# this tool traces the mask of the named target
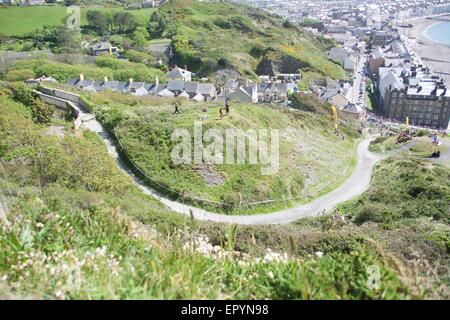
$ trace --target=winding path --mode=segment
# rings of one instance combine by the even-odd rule
[[[371,139],[365,139],[357,146],[357,163],[351,175],[337,188],[325,195],[321,196],[306,204],[298,205],[294,207],[276,212],[266,214],[244,215],[230,215],[214,213],[208,211],[171,200],[149,187],[139,178],[132,171],[118,153],[114,140],[99,121],[90,113],[80,108],[80,116],[83,122],[82,126],[98,134],[106,144],[108,152],[116,161],[120,169],[132,178],[134,182],[145,194],[153,196],[171,210],[188,216],[192,213],[195,219],[205,221],[209,221],[234,224],[251,225],[286,224],[303,218],[315,216],[330,212],[334,209],[341,203],[354,198],[363,193],[370,186],[374,166],[380,161],[388,157],[391,153],[381,155],[370,152],[368,149]],[[409,149],[409,146],[404,148]]]
[[[351,199],[363,193],[369,186],[371,181],[373,168],[377,162],[387,157],[387,155],[378,155],[373,153],[368,150],[370,139],[365,139],[358,145],[357,152],[357,163],[350,177],[336,189],[316,199],[309,203],[296,206],[292,208],[276,212],[266,214],[244,215],[228,215],[215,213],[174,201],[168,199],[163,195],[149,187],[139,178],[137,177],[119,155],[113,139],[109,133],[105,130],[101,123],[87,113],[82,116],[86,119],[83,126],[99,135],[105,142],[109,153],[117,162],[120,168],[133,179],[135,183],[145,194],[153,196],[171,210],[178,213],[184,214],[189,216],[192,212],[195,219],[205,221],[210,221],[246,225],[283,224],[292,222],[302,218],[320,215],[325,212],[329,212],[336,208],[338,204]]]

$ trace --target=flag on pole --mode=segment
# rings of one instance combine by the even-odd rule
[[[409,118],[410,117],[406,116],[406,129],[409,129]]]

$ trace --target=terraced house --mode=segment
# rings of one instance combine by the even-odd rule
[[[383,106],[385,116],[404,122],[407,116],[411,124],[436,128],[447,128],[449,123],[450,115],[450,93],[441,78],[431,75],[428,69],[422,68],[422,66],[413,66],[408,74],[403,70],[400,78],[391,70],[380,80],[383,84],[384,92]]]

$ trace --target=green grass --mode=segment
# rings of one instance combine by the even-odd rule
[[[1,197],[6,213],[1,222],[0,245],[0,298],[67,299],[406,299],[427,297],[428,292],[408,279],[397,262],[370,240],[359,236],[322,235],[322,237],[292,244],[291,254],[286,262],[269,259],[271,255],[257,254],[253,248],[261,246],[277,248],[277,241],[287,238],[282,229],[249,227],[240,229],[221,225],[199,224],[168,212],[155,200],[142,194],[116,166],[102,142],[96,135],[87,131],[76,132],[66,129],[64,138],[43,135],[49,125],[36,124],[30,120],[28,107],[11,100],[8,92],[2,89],[0,96],[0,133]],[[219,245],[231,256],[226,259],[218,259],[212,254],[204,254],[184,246],[201,236],[206,229],[213,234],[210,244]],[[381,287],[376,291],[367,287],[369,265],[380,267]],[[314,249],[326,251],[321,259],[307,253]],[[440,243],[447,240],[434,232],[429,237]],[[208,248],[208,241],[201,246]],[[252,232],[256,238],[250,240]]]
[[[448,224],[450,224],[448,213],[448,204],[450,200],[450,169],[441,166],[431,165],[424,161],[411,157],[399,156],[385,160],[376,167],[372,184],[368,191],[358,198],[350,201],[342,206],[342,210],[350,212],[355,222],[360,224],[369,221],[388,224],[406,219],[425,217]]]
[[[175,57],[179,65],[187,64],[189,68],[203,75],[214,75],[215,70],[231,67],[238,71],[245,77],[256,78],[255,72],[259,63],[263,60],[273,61],[277,65],[283,65],[284,72],[297,72],[299,67],[305,72],[312,71],[335,78],[345,79],[346,75],[342,68],[327,59],[325,52],[329,44],[295,26],[288,28],[283,26],[284,20],[280,18],[248,6],[216,2],[198,2],[187,0],[182,0],[164,4],[160,10],[165,16],[168,26],[164,34],[172,37]]]
[[[165,78],[165,73],[158,69],[152,68],[140,63],[134,63],[114,58],[102,57],[97,57],[95,64],[70,64],[51,61],[44,59],[38,59],[17,61],[9,68],[9,72],[13,72],[19,70],[32,70],[36,76],[50,75],[57,80],[64,83],[70,78],[78,78],[80,74],[84,75],[86,79],[93,79],[97,80],[102,79],[106,76],[109,80],[116,80],[127,81],[131,78],[137,81],[144,81],[150,83],[154,81],[157,76],[163,82]]]
[[[48,7],[39,6],[35,7],[6,7],[0,8],[0,32],[7,36],[19,36],[24,35],[44,26],[45,25],[58,25],[62,24],[62,20],[67,16],[65,7],[60,6]]]
[[[410,148],[410,151],[412,155],[420,157],[426,157],[424,158],[430,157],[432,153],[436,151],[441,151],[439,152],[444,153],[448,150],[446,146],[442,144],[439,146],[433,146],[431,138],[427,137],[423,137],[421,138],[416,138],[416,142],[415,145]]]
[[[215,104],[199,105],[184,101],[179,116],[172,115],[174,102],[162,99],[128,97],[118,94],[109,93],[100,95],[89,95],[90,105],[97,106],[95,111],[110,130],[115,129],[128,157],[149,177],[185,196],[202,198],[208,200],[238,206],[233,210],[227,205],[213,209],[235,213],[268,212],[310,200],[331,190],[343,181],[351,172],[355,162],[353,156],[356,146],[354,128],[343,126],[347,131],[345,141],[335,136],[331,124],[331,116],[300,111],[289,112],[266,106],[233,104],[230,115],[222,121],[218,120],[219,107]],[[194,121],[198,121],[200,116],[208,117],[202,122],[204,132],[209,128],[216,127],[223,132],[227,127],[244,131],[251,129],[280,129],[280,153],[279,170],[276,175],[265,176],[261,172],[262,164],[218,165],[201,166],[195,165],[174,165],[171,158],[171,151],[175,144],[171,140],[171,134],[177,128],[188,129],[192,134]],[[246,208],[245,204],[268,201],[271,203],[260,206]],[[221,181],[213,183],[203,171],[206,170]],[[208,112],[203,112],[201,108],[206,108]],[[333,166],[328,165],[333,158]],[[223,155],[226,161],[225,149]]]
[[[65,24],[65,18],[68,17],[67,8],[62,6],[46,6],[20,7],[12,6],[10,7],[0,7],[0,33],[9,36],[22,36],[37,30],[45,25],[55,26]],[[115,13],[124,9],[120,8],[110,8],[88,7],[81,7],[81,25],[83,26],[87,25],[86,15],[89,10],[94,10],[98,11]],[[139,19],[146,22],[150,19],[150,15],[154,10],[152,7],[139,10],[127,10]]]

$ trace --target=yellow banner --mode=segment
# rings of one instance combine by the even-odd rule
[[[335,129],[339,128],[338,127],[338,115],[337,110],[335,106],[331,106],[333,115],[334,125]]]

